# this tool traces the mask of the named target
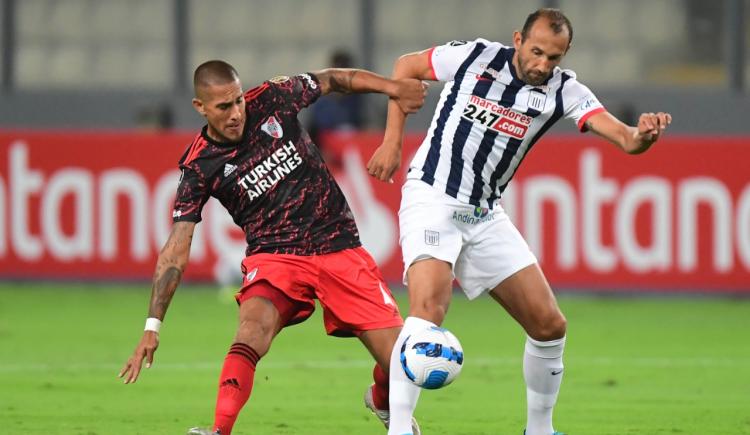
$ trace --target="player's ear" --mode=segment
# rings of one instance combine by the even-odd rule
[[[203,103],[200,99],[196,98],[192,98],[192,104],[196,111],[201,115],[205,117],[206,116],[205,107]]]
[[[519,50],[522,43],[522,36],[521,32],[517,31],[514,31],[513,38],[514,49]]]

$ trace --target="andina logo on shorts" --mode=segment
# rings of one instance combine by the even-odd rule
[[[471,225],[474,225],[489,221],[494,220],[494,214],[489,213],[489,209],[480,207],[476,207],[473,211],[473,213],[466,212],[462,213],[455,211],[453,213],[452,219],[458,222]]]

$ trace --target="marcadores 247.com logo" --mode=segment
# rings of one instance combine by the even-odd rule
[[[524,138],[533,119],[534,118],[480,97],[472,95],[467,104],[462,115],[464,118],[474,123],[478,123],[488,128],[496,131],[502,134],[518,139]]]

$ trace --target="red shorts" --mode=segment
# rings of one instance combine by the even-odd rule
[[[346,337],[357,336],[363,331],[402,326],[403,322],[397,306],[374,261],[364,248],[358,247],[329,254],[305,256],[278,254],[256,254],[245,258],[242,263],[243,285],[235,297],[240,304],[252,297],[259,296],[270,300],[278,310],[285,326],[299,323],[310,317],[315,308],[314,299],[318,299],[324,311],[324,321],[326,332],[330,335]]]

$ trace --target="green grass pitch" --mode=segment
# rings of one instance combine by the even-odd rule
[[[0,433],[85,435],[132,434],[182,434],[193,425],[210,425],[221,363],[234,333],[237,309],[212,288],[187,286],[179,289],[161,332],[161,345],[152,368],[145,370],[136,385],[123,385],[116,375],[140,338],[150,290],[147,285],[65,285],[0,283]],[[555,415],[556,428],[571,435],[675,434],[696,435],[750,435],[750,299],[674,298],[604,298],[562,295],[559,301],[569,321],[565,379]],[[234,434],[385,434],[381,424],[363,407],[362,396],[370,381],[372,361],[358,340],[325,337],[319,310],[309,321],[283,331],[258,367],[253,394],[236,424]],[[471,302],[456,294],[446,324],[462,341],[466,357],[464,371],[454,384],[442,390],[423,392],[416,413],[425,435],[521,434],[525,420],[525,400],[521,364],[524,335],[518,326],[488,297]]]

